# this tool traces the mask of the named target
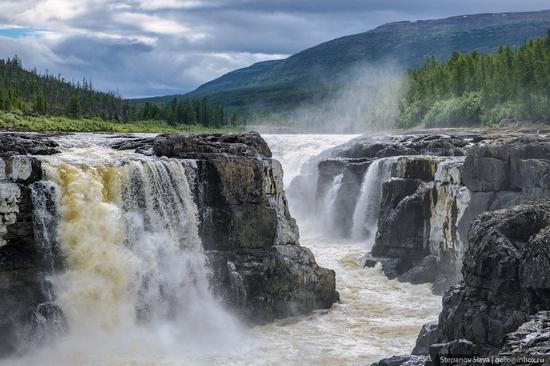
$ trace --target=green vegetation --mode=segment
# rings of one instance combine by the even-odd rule
[[[175,133],[179,132],[200,133],[221,133],[238,132],[243,128],[236,126],[226,126],[218,128],[199,126],[201,125],[192,125],[172,126],[163,121],[140,121],[129,123],[122,123],[110,121],[106,121],[98,118],[80,118],[76,119],[62,116],[35,116],[25,115],[21,111],[0,112],[0,130],[25,131],[44,132],[51,131],[74,132],[101,132],[124,133]]]
[[[195,100],[187,98],[178,100],[174,98],[168,103],[160,105],[148,102],[142,104],[130,103],[122,99],[113,92],[100,92],[93,89],[91,81],[84,79],[76,83],[67,81],[60,76],[40,75],[35,70],[29,71],[24,69],[20,60],[16,55],[13,59],[0,60],[0,111],[4,113],[2,119],[2,128],[19,128],[41,131],[46,130],[79,131],[147,131],[151,132],[168,131],[178,131],[238,129],[239,118],[236,114],[228,115],[221,104],[212,104],[205,98]],[[12,114],[7,112],[17,112]]]
[[[420,68],[408,70],[406,77],[405,95],[402,105],[398,124],[402,127],[421,125],[425,127],[439,127],[485,125],[492,125],[505,120],[516,120],[540,122],[550,122],[550,31],[546,38],[528,41],[516,49],[506,46],[500,47],[495,54],[481,54],[475,51],[467,55],[456,51],[447,61],[438,62],[434,57],[429,58]]]
[[[222,104],[227,110],[244,115],[267,112],[283,113],[305,106],[323,106],[335,91],[345,90],[350,83],[349,75],[355,76],[364,71],[365,64],[373,68],[386,66],[393,63],[404,71],[409,68],[420,66],[428,56],[433,55],[439,60],[446,59],[455,51],[469,53],[475,50],[484,53],[495,52],[501,44],[516,47],[527,40],[544,36],[550,27],[550,11],[459,16],[444,19],[390,23],[362,33],[339,38],[315,46],[282,60],[263,62],[231,72],[205,84],[186,96],[196,99],[207,97],[210,102]],[[172,96],[147,99],[152,103],[169,103]]]

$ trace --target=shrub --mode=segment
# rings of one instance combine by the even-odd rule
[[[483,109],[484,101],[483,94],[478,92],[469,92],[460,97],[451,98],[435,102],[422,119],[422,124],[426,127],[439,127],[462,126],[467,126],[479,124],[481,120],[481,113]]]

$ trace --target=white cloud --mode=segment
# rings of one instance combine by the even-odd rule
[[[41,1],[37,1],[36,5],[23,12],[20,16],[27,24],[37,23],[43,25],[58,21],[65,21],[76,17],[86,11],[87,1],[55,0],[45,0]]]
[[[209,4],[207,1],[189,0],[140,0],[139,3],[139,7],[145,10],[178,9],[186,9],[201,8],[205,7],[214,6],[214,1],[211,0]]]
[[[193,31],[181,23],[173,20],[151,15],[139,13],[124,12],[115,15],[114,20],[120,24],[138,28],[145,32],[158,34],[169,35],[187,38],[188,40],[197,41],[205,38],[207,35],[203,33]]]
[[[209,80],[229,71],[263,60],[277,59],[338,36],[361,32],[389,21],[439,17],[475,12],[532,10],[548,8],[548,0],[490,0],[482,2],[478,0],[413,0],[405,2],[401,0],[159,0],[0,0],[0,28],[24,28],[23,35],[16,39],[0,37],[0,57],[11,57],[16,53],[22,56],[24,65],[62,74],[68,79],[92,78],[96,87],[107,89],[119,89],[124,96],[139,96],[178,93],[188,91]]]

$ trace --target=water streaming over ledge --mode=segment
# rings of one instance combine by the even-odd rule
[[[390,179],[393,165],[397,159],[391,157],[374,160],[369,166],[364,176],[360,191],[360,195],[353,215],[352,234],[352,238],[357,241],[365,240],[368,248],[372,248],[378,227],[378,220],[382,195],[382,186],[384,182]]]
[[[72,264],[70,270],[53,280],[61,307],[73,306],[81,310],[68,312],[68,332],[48,347],[40,348],[24,357],[9,361],[8,365],[101,365],[116,366],[143,365],[168,366],[201,365],[364,365],[390,355],[410,353],[421,324],[435,319],[440,307],[440,298],[431,294],[429,286],[417,286],[386,279],[378,268],[362,268],[359,259],[367,252],[364,243],[352,243],[329,239],[317,232],[301,230],[301,244],[312,249],[319,265],[336,270],[337,287],[342,301],[331,308],[308,315],[240,331],[204,287],[205,270],[200,244],[196,239],[194,205],[189,195],[187,182],[184,178],[187,166],[175,161],[138,159],[132,154],[111,151],[97,146],[98,137],[89,137],[90,144],[83,146],[79,143],[67,150],[62,158],[49,162],[51,180],[64,197],[58,197],[58,209],[65,218],[59,221],[60,244]],[[298,175],[301,165],[311,156],[351,138],[346,136],[268,135],[266,139],[285,169],[285,182]],[[299,227],[306,226],[304,220],[319,220],[320,217],[300,218]],[[182,223],[170,219],[177,214],[187,219]],[[141,199],[144,194],[155,198],[150,201]],[[107,164],[94,164],[98,159],[111,162]],[[176,311],[173,305],[178,303],[184,306]],[[98,286],[110,291],[97,293]],[[84,218],[93,221],[89,227]],[[221,331],[226,334],[216,341]],[[330,207],[330,197],[325,201]]]

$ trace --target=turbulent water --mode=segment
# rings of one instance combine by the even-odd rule
[[[440,307],[440,298],[431,294],[429,286],[417,286],[386,279],[378,268],[361,268],[360,259],[367,251],[365,244],[334,241],[314,231],[301,231],[301,244],[311,249],[320,265],[335,270],[341,301],[330,309],[249,329],[241,328],[233,318],[223,310],[208,290],[207,273],[196,223],[196,209],[190,194],[185,172],[192,167],[175,160],[138,158],[132,153],[115,153],[101,146],[101,138],[89,137],[65,141],[66,148],[61,157],[51,157],[46,161],[49,191],[55,193],[59,218],[54,229],[47,208],[43,208],[43,240],[46,251],[52,240],[57,240],[68,267],[64,273],[51,279],[58,303],[64,311],[68,328],[66,333],[46,346],[38,347],[26,356],[9,361],[10,365],[289,365],[363,365],[391,355],[410,353],[421,324],[435,319]],[[265,135],[275,157],[283,163],[286,185],[299,174],[300,168],[309,157],[348,140],[350,136],[312,135]],[[324,206],[329,212],[338,185],[336,178],[324,201]],[[322,217],[301,218],[298,225],[306,227],[304,220],[331,222],[330,215]]]

